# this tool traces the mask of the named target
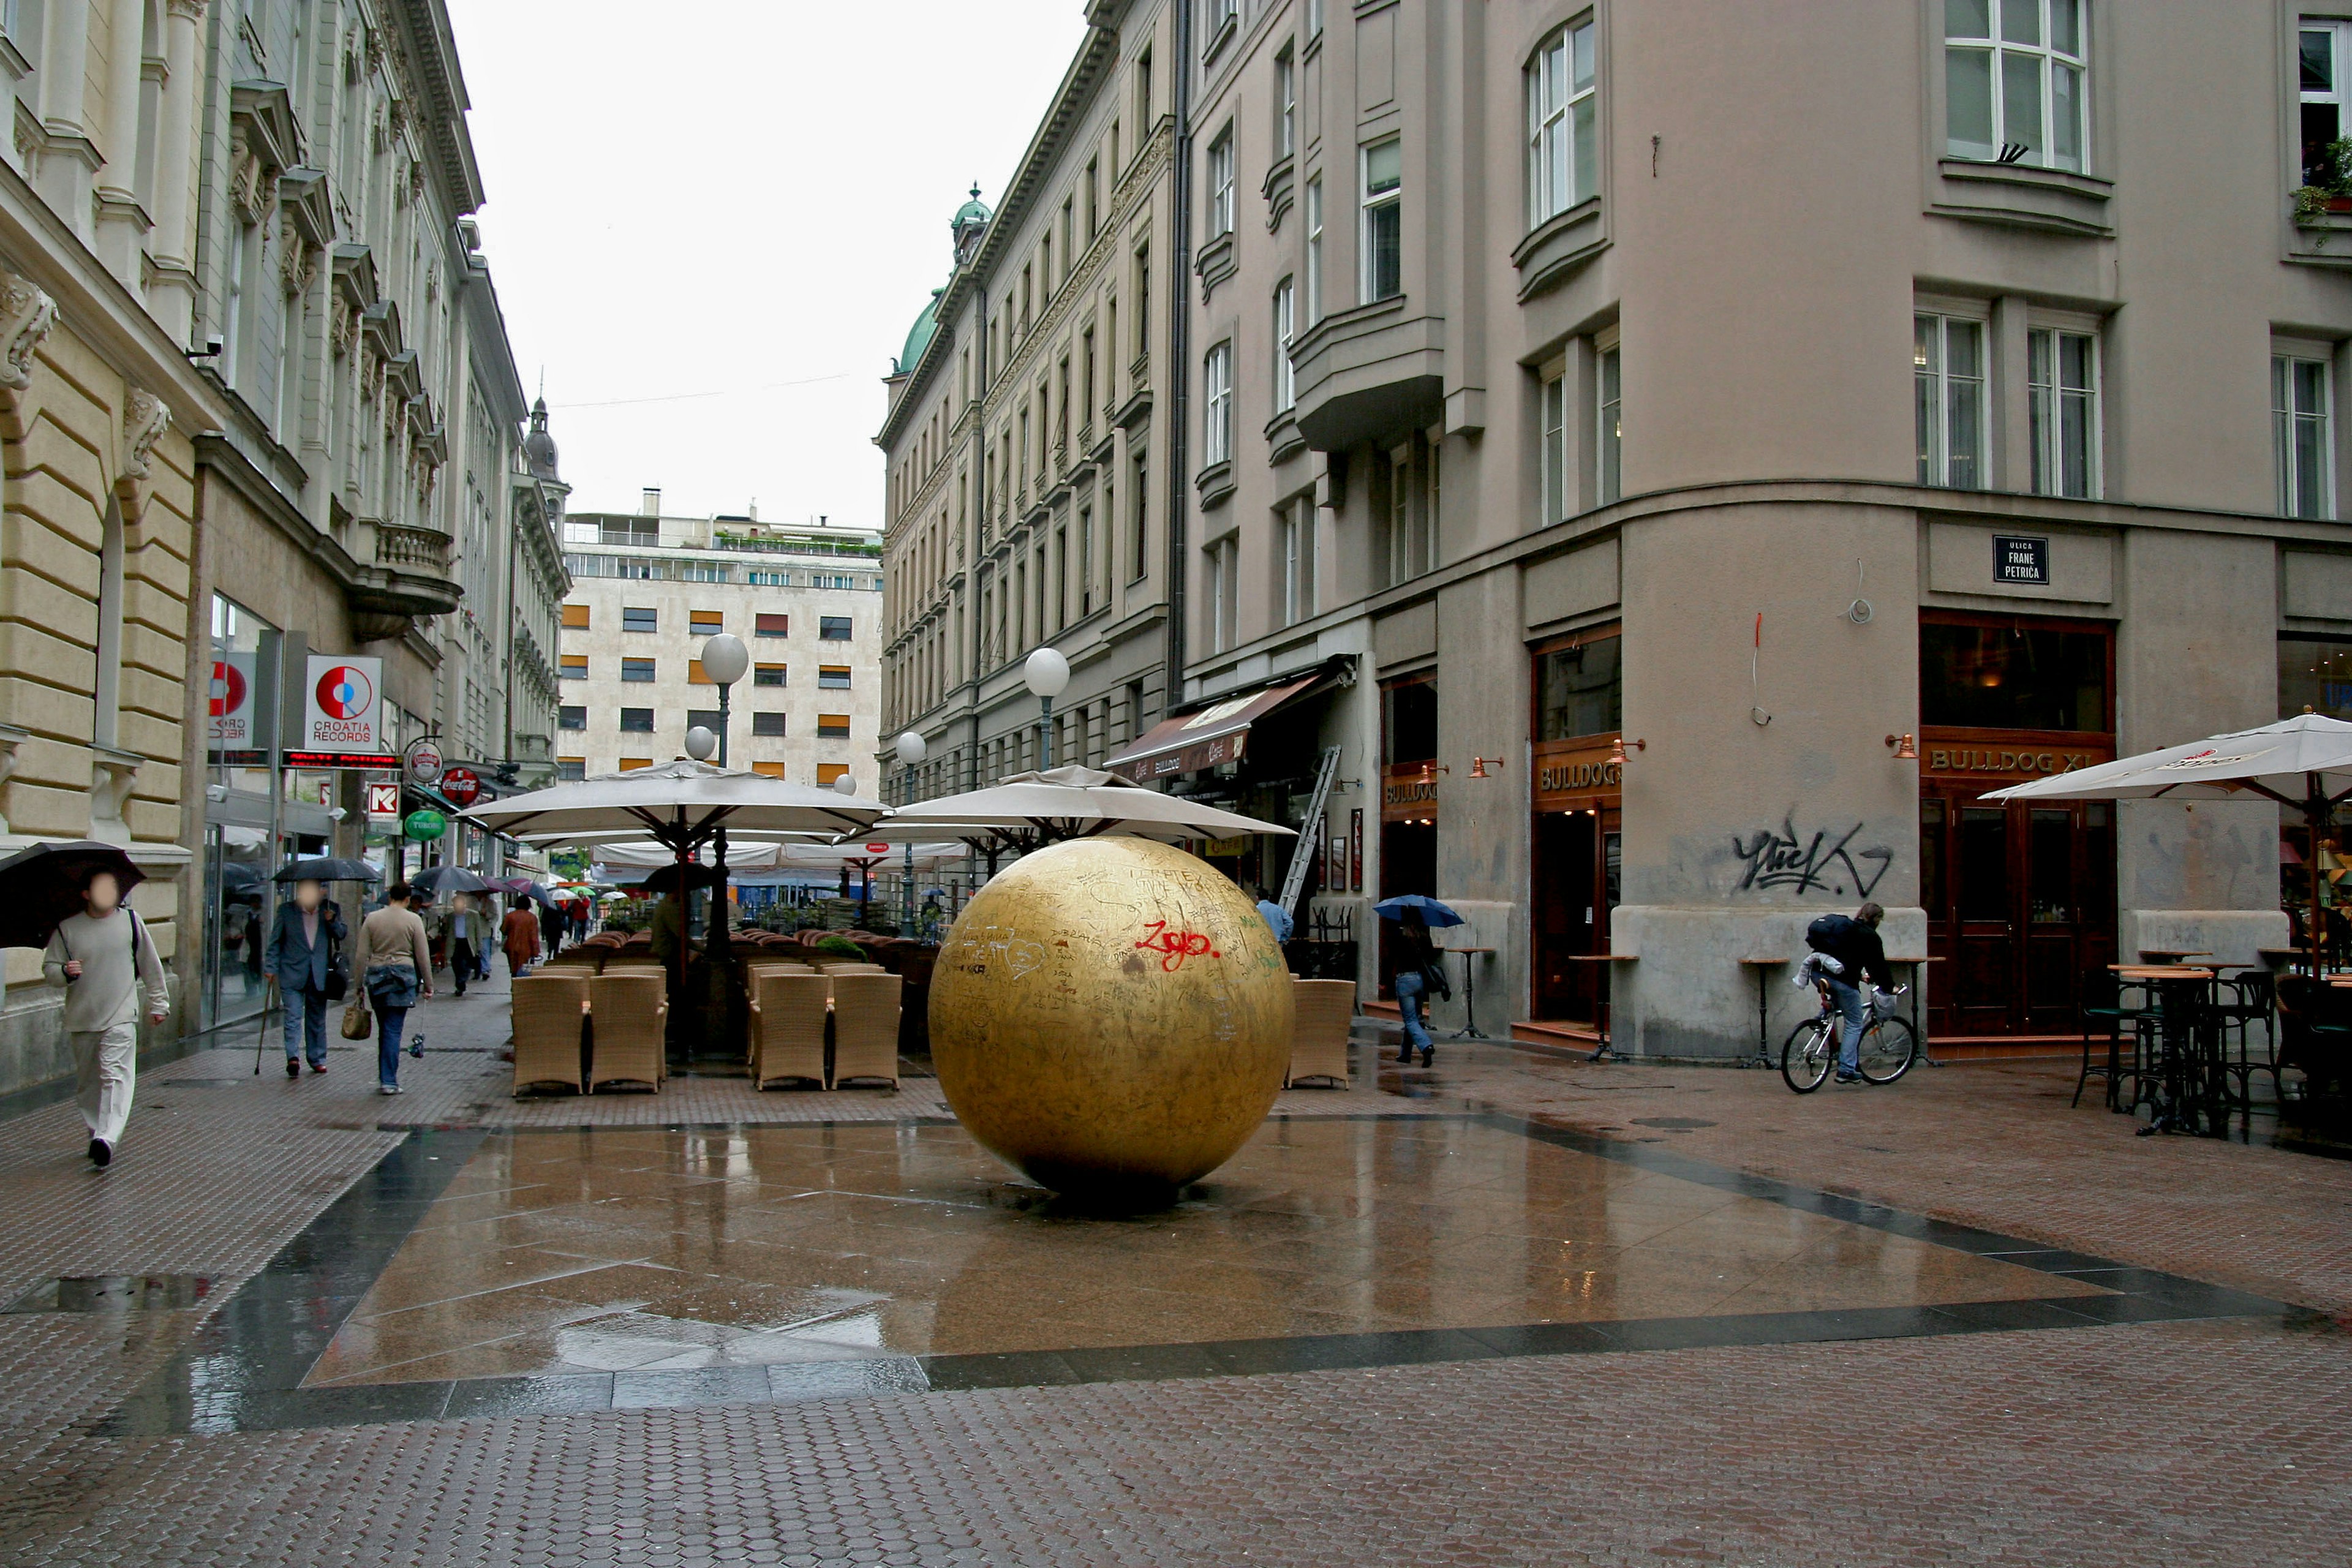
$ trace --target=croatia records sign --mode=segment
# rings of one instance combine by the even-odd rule
[[[214,658],[208,704],[207,746],[213,750],[247,750],[257,744],[255,730],[257,656],[250,652],[229,652]]]
[[[309,658],[304,695],[304,746],[315,750],[375,750],[379,746],[381,702],[381,658],[312,654]]]

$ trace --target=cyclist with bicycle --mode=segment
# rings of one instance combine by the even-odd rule
[[[1878,931],[1885,911],[1876,902],[1864,902],[1852,917],[1828,913],[1811,922],[1806,932],[1807,946],[1837,961],[1842,972],[1839,975],[1822,973],[1817,977],[1828,1001],[1844,1021],[1834,1081],[1842,1086],[1864,1082],[1859,1068],[1862,1037],[1871,1012],[1860,984],[1865,979],[1890,992],[1896,984]]]

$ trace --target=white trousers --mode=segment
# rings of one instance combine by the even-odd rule
[[[138,1034],[136,1023],[125,1023],[104,1030],[71,1032],[69,1038],[76,1063],[77,1101],[93,1139],[102,1140],[111,1145],[119,1142],[131,1107],[135,1084]]]

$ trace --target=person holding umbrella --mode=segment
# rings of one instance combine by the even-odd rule
[[[396,1079],[406,1015],[421,995],[433,995],[429,953],[423,921],[409,907],[413,890],[406,882],[395,882],[386,889],[386,903],[362,921],[352,961],[379,1020],[379,1092],[387,1096],[402,1092]]]
[[[128,1119],[135,1088],[140,991],[143,988],[148,1023],[160,1026],[168,1013],[165,974],[151,934],[122,901],[123,878],[115,870],[93,863],[78,875],[80,910],[58,921],[45,948],[43,968],[47,984],[67,990],[64,1023],[76,1065],[77,1101],[90,1133],[88,1156],[100,1169],[109,1166]]]
[[[314,1075],[326,1072],[326,1021],[331,977],[335,974],[335,950],[348,936],[348,929],[331,907],[323,907],[323,884],[308,878],[296,881],[292,900],[279,905],[269,935],[265,961],[268,971],[278,982],[281,999],[287,1077],[299,1077],[305,1056]]]
[[[1406,895],[1376,903],[1374,912],[1398,925],[1395,940],[1388,944],[1394,994],[1399,1003],[1404,1037],[1397,1062],[1409,1066],[1417,1049],[1423,1068],[1433,1063],[1433,1044],[1423,1021],[1424,997],[1432,991],[1450,1000],[1450,985],[1429,933],[1429,926],[1463,924],[1461,916],[1442,902],[1418,895]]]
[[[551,897],[542,895],[537,918],[546,956],[551,958],[559,952],[566,935],[567,913],[562,905]]]

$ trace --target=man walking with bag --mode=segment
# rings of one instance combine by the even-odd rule
[[[391,1095],[402,1092],[397,1080],[400,1053],[407,1013],[422,995],[432,995],[431,969],[424,922],[409,907],[412,889],[404,881],[388,887],[385,905],[370,914],[362,923],[352,962],[379,1020],[379,1094]]]
[[[292,901],[278,906],[264,960],[268,973],[278,980],[282,1010],[287,1076],[299,1077],[305,1056],[314,1074],[326,1072],[326,1017],[329,1005],[343,990],[336,965],[335,946],[349,936],[346,926],[324,903],[322,883],[306,879],[296,884]]]
[[[76,1064],[77,1100],[90,1134],[88,1156],[98,1168],[109,1166],[130,1113],[135,1085],[140,993],[143,987],[148,1023],[160,1026],[168,1013],[165,974],[151,934],[121,900],[119,880],[113,872],[97,868],[88,874],[82,884],[83,911],[62,920],[45,950],[43,970],[47,984],[67,989],[64,1024]]]

